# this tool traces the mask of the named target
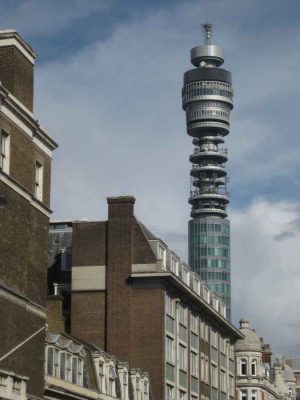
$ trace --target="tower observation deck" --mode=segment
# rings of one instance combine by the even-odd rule
[[[227,218],[227,206],[229,202],[229,194],[227,190],[228,179],[225,164],[227,160],[227,149],[223,147],[224,137],[229,134],[230,122],[230,112],[233,107],[233,90],[230,72],[220,67],[224,61],[224,53],[221,48],[211,43],[212,31],[212,25],[207,23],[203,25],[205,37],[205,44],[191,49],[191,63],[196,67],[184,73],[184,85],[182,91],[182,107],[186,114],[187,133],[193,138],[194,150],[189,158],[192,165],[190,173],[191,177],[191,182],[189,202],[191,206],[191,219],[189,223],[189,265],[225,302],[228,308],[228,318],[230,318],[231,297],[230,276],[230,224]]]

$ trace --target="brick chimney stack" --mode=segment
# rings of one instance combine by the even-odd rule
[[[36,57],[36,53],[33,50],[15,30],[8,29],[10,30],[0,30],[0,81],[3,86],[25,106],[28,110],[33,111],[33,97],[34,75],[34,62]]]

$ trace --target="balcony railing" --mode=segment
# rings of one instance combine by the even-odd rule
[[[27,398],[26,389],[28,378],[23,376],[18,375],[11,372],[3,371],[5,370],[0,370],[0,398],[10,400],[26,400]]]

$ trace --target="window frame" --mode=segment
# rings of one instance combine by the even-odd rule
[[[3,173],[9,174],[10,168],[10,135],[5,131],[1,129],[0,132],[0,169]]]
[[[36,159],[35,166],[35,191],[34,189],[35,196],[38,200],[42,202],[43,200],[43,185],[44,171],[43,164],[37,160]]]

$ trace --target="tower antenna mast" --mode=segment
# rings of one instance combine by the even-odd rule
[[[205,39],[205,43],[206,45],[210,45],[211,43],[211,39],[213,32],[213,25],[211,23],[207,22],[202,25],[202,26],[204,30]]]

